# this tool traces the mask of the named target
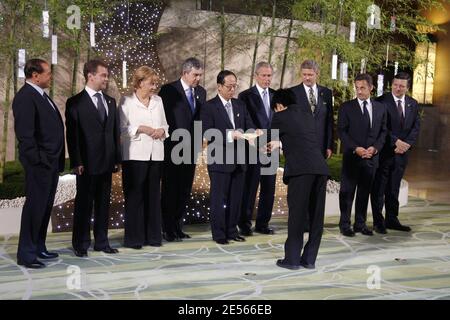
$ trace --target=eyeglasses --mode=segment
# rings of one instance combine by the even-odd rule
[[[238,89],[239,86],[237,84],[231,85],[226,85],[222,84],[223,87],[227,88],[227,90],[236,89],[234,90]]]

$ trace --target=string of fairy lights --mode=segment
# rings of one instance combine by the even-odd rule
[[[186,208],[186,213],[183,221],[187,224],[204,223],[209,222],[210,211],[209,198],[210,181],[207,169],[206,160],[206,148],[197,162],[193,186],[190,198]],[[110,208],[109,228],[115,229],[124,227],[124,199],[122,189],[122,178],[120,173],[113,174]],[[52,221],[53,225],[54,232],[64,232],[72,230],[72,226],[74,199],[67,202],[54,208]],[[287,187],[282,180],[282,172],[278,172],[276,183],[275,200],[272,214],[277,215],[282,215],[287,214],[287,200],[286,202]],[[258,201],[256,201],[255,210],[257,210],[257,205]]]
[[[122,94],[128,91],[128,85],[131,71],[142,65],[150,66],[159,74],[162,83],[166,82],[158,57],[156,45],[158,27],[165,5],[163,1],[140,2],[136,1],[120,1],[113,8],[113,14],[101,15],[89,24],[91,45],[96,53],[103,58],[110,68],[110,72],[117,82],[123,84],[119,90]],[[193,188],[189,202],[186,207],[185,223],[201,223],[209,221],[210,208],[209,203],[209,175],[204,161],[200,161],[201,165],[197,165]],[[124,201],[121,174],[113,174],[109,228],[124,228]],[[72,200],[55,208],[53,212],[53,231],[70,231],[72,227],[72,221],[74,201]],[[283,214],[287,213],[286,192],[286,187],[281,180],[281,175],[277,175],[276,194],[273,214]],[[336,50],[331,58],[332,62],[331,78],[347,84],[348,76],[348,64],[345,60],[340,62],[338,80],[338,67],[339,57]],[[380,9],[375,4],[368,7],[369,16],[366,29],[380,29]],[[349,28],[349,43],[355,43],[357,26],[356,21],[351,21]],[[391,32],[395,32],[397,19],[394,13],[391,17],[389,28]],[[378,74],[378,94],[383,91],[383,74]],[[365,72],[367,59],[361,59],[361,73]],[[19,64],[25,61],[25,53],[19,51]],[[48,11],[43,15],[44,27],[48,25]],[[386,67],[389,60],[389,41],[386,50]],[[395,60],[395,74],[398,69],[398,62]],[[44,28],[44,37],[48,35],[47,29]],[[342,7],[344,1],[339,2]]]
[[[113,8],[114,14],[110,15],[103,14],[98,19],[95,36],[97,38],[95,50],[100,56],[102,56],[110,68],[111,75],[115,78],[117,83],[123,83],[120,89],[121,93],[127,92],[130,75],[131,76],[133,72],[127,72],[134,70],[140,66],[146,65],[154,69],[160,76],[162,82],[166,81],[160,66],[157,51],[157,33],[158,25],[164,10],[164,3],[159,1],[143,2],[127,1],[123,1]]]
[[[117,83],[122,83],[120,90],[122,94],[128,91],[128,81],[132,74],[129,70],[134,70],[140,66],[146,65],[154,69],[160,76],[161,82],[167,82],[161,70],[156,44],[156,36],[159,22],[164,10],[164,1],[148,1],[144,2],[130,1],[120,1],[113,7],[113,14],[104,14],[94,18],[89,24],[90,39],[91,47],[96,54],[104,59],[109,66],[110,73]],[[124,222],[124,199],[122,189],[122,180],[120,174],[113,174],[112,189],[110,205],[110,228],[123,228]],[[54,208],[52,214],[52,220],[53,228],[56,232],[71,231],[73,217],[74,199]],[[48,19],[44,19],[44,25],[48,24]],[[49,14],[45,6],[46,16]],[[200,196],[203,202],[206,199]],[[195,197],[194,203],[198,202]],[[200,218],[201,214],[196,216]]]

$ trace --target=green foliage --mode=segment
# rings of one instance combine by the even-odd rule
[[[417,43],[430,41],[427,34],[419,30],[418,26],[434,30],[440,29],[421,14],[420,9],[443,8],[440,0],[420,0],[374,1],[381,8],[380,29],[367,29],[367,22],[369,15],[367,8],[374,3],[372,0],[349,1],[339,0],[296,0],[292,10],[296,19],[307,22],[317,23],[319,31],[307,29],[305,25],[301,25],[297,31],[299,35],[298,42],[300,50],[292,56],[295,60],[314,59],[321,64],[321,83],[333,88],[335,92],[336,105],[345,100],[352,94],[352,85],[354,77],[361,72],[361,59],[366,59],[366,71],[373,74],[387,71],[393,67],[394,61],[399,62],[399,70],[410,70],[423,61],[414,58],[415,47]],[[338,80],[331,80],[331,56],[333,52],[337,54],[340,62],[348,62],[348,71],[349,85],[345,86]],[[356,21],[356,43],[349,43],[350,21]],[[391,16],[396,16],[396,30],[391,32],[390,28]],[[389,44],[388,68],[386,68],[386,57]]]
[[[25,196],[25,173],[23,168],[19,161],[12,161],[6,163],[5,167],[4,182],[0,184],[0,199],[13,199],[19,197]],[[66,159],[64,172],[60,174],[62,175],[70,173],[70,164],[69,159]]]

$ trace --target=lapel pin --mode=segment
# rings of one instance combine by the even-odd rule
[[[239,113],[238,112],[237,117],[239,117]]]

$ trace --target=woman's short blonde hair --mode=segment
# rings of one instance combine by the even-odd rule
[[[155,70],[149,67],[144,65],[135,70],[132,80],[133,87],[135,90],[139,89],[141,82],[150,78],[154,78],[158,79],[159,77]]]

